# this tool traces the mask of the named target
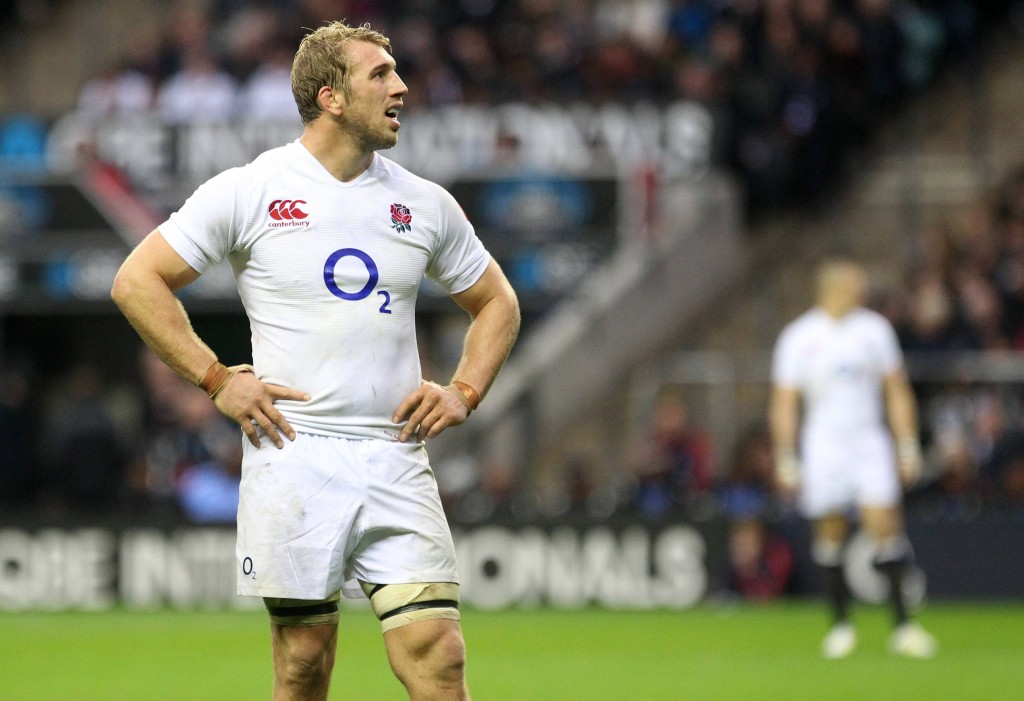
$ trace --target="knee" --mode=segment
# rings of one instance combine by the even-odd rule
[[[405,654],[397,659],[392,659],[392,668],[403,684],[416,686],[424,682],[431,688],[459,687],[464,683],[466,663],[466,656],[464,640],[458,627],[445,627],[437,634],[422,638],[405,647]]]
[[[298,688],[315,688],[321,686],[330,675],[333,661],[330,649],[325,646],[311,644],[307,642],[299,643],[293,643],[285,646],[278,658],[276,669],[279,680],[289,687]]]
[[[459,629],[449,629],[435,642],[433,654],[434,660],[434,669],[439,681],[451,683],[459,683],[464,679],[466,663],[466,654],[464,641]]]
[[[908,538],[903,533],[895,535],[876,539],[874,543],[875,550],[873,559],[873,563],[877,568],[889,563],[900,564],[905,564],[913,561],[913,549]]]

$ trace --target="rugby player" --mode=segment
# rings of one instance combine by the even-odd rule
[[[901,485],[914,485],[922,470],[916,402],[904,366],[895,331],[884,317],[863,307],[868,281],[863,267],[849,259],[832,259],[820,266],[817,277],[817,305],[784,327],[774,349],[769,417],[776,458],[776,480],[782,491],[798,493],[801,512],[812,521],[812,558],[820,568],[834,623],[821,644],[825,658],[844,658],[854,651],[858,636],[849,616],[850,596],[843,574],[843,553],[853,512],[875,547],[874,566],[888,579],[895,625],[888,644],[892,653],[912,657],[931,657],[936,651],[935,639],[910,617],[903,584],[914,553],[903,528]]]
[[[515,293],[451,194],[376,153],[396,144],[406,86],[398,75],[388,39],[369,27],[333,22],[306,34],[292,62],[292,91],[305,128],[300,138],[210,179],[130,254],[116,276],[111,295],[145,342],[177,373],[206,390],[220,411],[238,422],[246,438],[238,515],[237,564],[239,594],[262,597],[270,616],[275,700],[326,699],[336,652],[339,596],[368,597],[381,625],[390,665],[412,699],[468,699],[455,552],[423,441],[465,421],[487,393],[517,337],[520,315]],[[230,262],[251,328],[252,364],[226,367],[196,334],[174,294],[224,258]],[[415,301],[423,276],[436,281],[471,318],[460,362],[447,385],[422,379],[415,334]]]

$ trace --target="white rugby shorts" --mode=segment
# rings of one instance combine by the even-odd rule
[[[458,582],[453,542],[424,445],[372,439],[357,440],[301,433],[280,450],[264,437],[260,449],[244,441],[236,549],[239,595],[319,600],[341,590],[349,598],[365,597],[356,580],[377,584],[432,582]]]
[[[900,503],[901,491],[891,438],[882,431],[874,431],[840,441],[807,437],[802,446],[802,466],[800,506],[803,515],[812,519],[835,513],[842,513],[853,507],[890,507]]]

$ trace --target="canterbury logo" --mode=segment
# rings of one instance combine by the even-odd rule
[[[278,221],[285,220],[300,220],[305,219],[310,215],[299,207],[308,203],[303,200],[275,200],[269,204],[269,213],[270,217]]]

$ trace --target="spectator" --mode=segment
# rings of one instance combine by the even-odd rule
[[[95,119],[118,116],[143,114],[149,111],[153,104],[154,88],[152,82],[148,76],[126,65],[113,64],[84,85],[78,98],[78,109],[80,113]]]
[[[729,536],[729,588],[744,598],[752,601],[763,602],[774,600],[785,592],[790,581],[794,567],[794,556],[791,546],[781,537],[768,531],[761,520],[756,518],[746,518],[733,522]]]
[[[53,403],[48,413],[45,444],[42,451],[46,470],[43,499],[50,509],[62,515],[92,516],[110,513],[121,501],[124,482],[124,453],[113,417],[103,392],[104,383],[97,369],[87,364],[78,364],[58,381],[59,393],[55,390]]]
[[[179,444],[183,449],[177,466],[176,491],[184,514],[192,521],[202,523],[234,523],[237,513],[242,453],[237,427],[224,417],[205,393],[198,389],[186,386],[181,393],[178,404]]]
[[[764,519],[775,515],[780,506],[774,478],[774,454],[770,436],[766,428],[759,426],[749,430],[742,435],[736,447],[732,467],[719,489],[719,501],[722,512],[732,520]]]
[[[382,3],[374,0],[293,0],[263,3],[229,0],[206,4],[178,0],[169,11],[158,61],[152,48],[133,51],[132,65],[158,83],[161,112],[174,124],[234,118],[233,95],[238,88],[210,57],[212,47],[222,50],[233,79],[245,86],[239,114],[260,119],[293,118],[276,100],[284,66],[266,56],[278,33],[316,26],[332,16],[390,26],[401,48],[397,58],[412,90],[408,106],[524,102],[700,100],[715,112],[722,154],[746,181],[753,208],[822,200],[847,150],[865,137],[907,94],[927,86],[944,55],[969,58],[978,39],[979,12],[961,0],[943,3],[813,0],[735,2],[642,0],[571,3],[547,0],[509,3],[455,1]],[[98,83],[82,93],[82,104],[100,110],[107,100]],[[990,23],[998,11],[984,14]]]
[[[1017,421],[1012,424],[1002,401],[994,394],[985,394],[978,397],[975,403],[972,430],[972,453],[977,466],[977,473],[983,494],[998,505],[1008,505],[1019,506],[1023,504],[1021,488],[1024,477],[1024,432]]]
[[[663,517],[681,506],[692,507],[699,496],[706,495],[714,479],[713,452],[710,437],[706,432],[690,425],[688,408],[680,391],[675,388],[664,388],[656,399],[651,422],[651,430],[635,461],[634,474],[636,481],[635,507],[644,517],[654,518]]]
[[[241,118],[258,121],[289,121],[299,124],[299,117],[291,90],[291,65],[292,51],[289,45],[276,41],[268,52],[265,60],[247,79],[240,92],[238,99],[238,114]]]
[[[238,88],[235,79],[220,68],[209,49],[202,47],[193,47],[183,55],[184,64],[181,70],[170,77],[159,91],[157,102],[160,115],[169,124],[206,123],[228,121],[234,114]]]
[[[197,522],[232,522],[236,514],[241,452],[236,428],[219,413],[204,392],[186,383],[148,349],[143,349],[138,360],[145,388],[145,418],[132,465],[130,482],[138,510],[156,518],[176,518],[182,515]]]
[[[0,461],[0,506],[14,507],[25,506],[34,495],[36,476],[33,472],[30,447],[33,441],[32,421],[28,404],[30,381],[28,369],[20,364],[14,364],[0,359],[0,453],[3,457]]]

